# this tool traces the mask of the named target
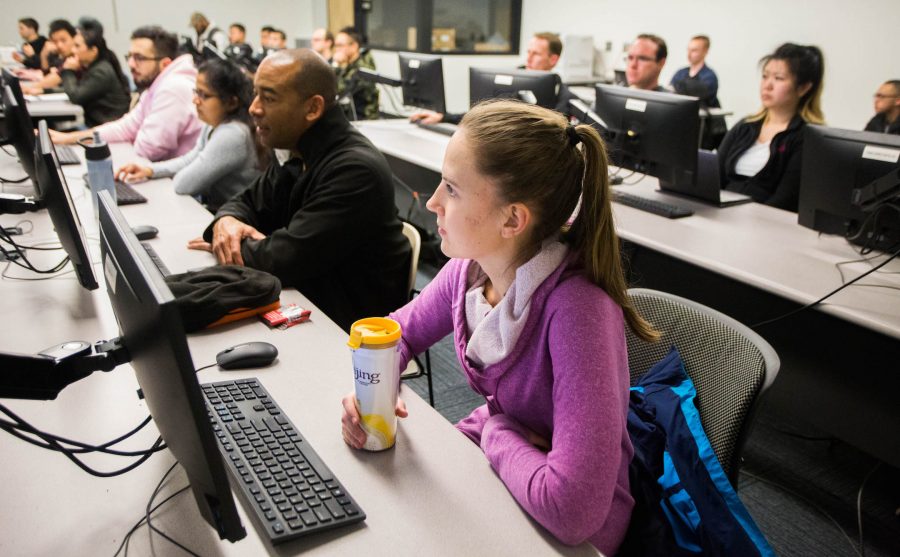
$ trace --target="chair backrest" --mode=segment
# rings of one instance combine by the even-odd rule
[[[775,351],[764,339],[744,325],[717,311],[684,298],[658,291],[643,289],[630,289],[629,295],[637,310],[662,333],[661,342],[647,343],[628,331],[627,336],[631,381],[632,385],[675,345],[680,353],[687,373],[693,381],[697,392],[696,403],[707,436],[724,470],[736,488],[740,463],[740,452],[750,428],[758,396],[770,386],[778,372],[780,361]]]
[[[409,241],[411,249],[411,256],[407,290],[408,296],[415,288],[415,284],[419,257],[421,246],[421,238],[419,233],[413,225],[403,221],[403,233]]]

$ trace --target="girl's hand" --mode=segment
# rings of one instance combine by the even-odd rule
[[[342,399],[343,411],[341,422],[343,440],[351,447],[357,449],[361,449],[366,442],[367,436],[361,425],[361,421],[358,409],[357,400],[354,393],[350,393]],[[403,418],[409,416],[404,402],[398,398],[395,413],[398,417]]]

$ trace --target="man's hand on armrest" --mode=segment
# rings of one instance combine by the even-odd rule
[[[266,236],[253,227],[231,216],[224,216],[213,225],[212,240],[211,245],[204,242],[191,241],[187,246],[192,249],[206,249],[212,252],[220,264],[227,264],[244,265],[241,253],[241,243],[243,239],[248,238],[259,240],[264,239]],[[210,246],[207,248],[199,245]]]

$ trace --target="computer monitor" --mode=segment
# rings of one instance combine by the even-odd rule
[[[14,97],[20,106],[26,106],[26,101],[24,97],[18,77],[4,67],[2,70],[2,84],[10,87],[14,95]]]
[[[611,161],[617,166],[658,177],[663,188],[684,190],[687,195],[696,178],[699,143],[699,99],[668,93],[641,90],[613,85],[596,84],[595,112],[606,122],[613,138],[609,146]]]
[[[883,210],[875,216],[875,212],[867,212],[852,203],[854,189],[863,188],[876,180],[898,172],[900,166],[900,136],[872,132],[854,131],[807,124],[804,131],[801,181],[798,211],[798,223],[817,231],[844,236],[855,243],[883,250],[896,249],[900,243],[900,215],[895,207]]]
[[[168,447],[185,470],[196,502],[202,516],[218,533],[220,538],[234,542],[245,537],[246,532],[241,523],[216,438],[211,426],[186,339],[181,317],[173,295],[157,268],[134,234],[109,193],[103,190],[98,197],[102,263],[109,296],[130,361],[151,415]]]
[[[398,54],[400,67],[401,87],[404,105],[417,107],[445,114],[446,108],[442,63],[442,58],[438,56],[402,52]]]
[[[35,183],[36,196],[46,207],[61,244],[74,268],[79,283],[87,290],[96,290],[98,286],[91,259],[89,249],[81,222],[77,213],[65,178],[63,174],[52,142],[49,135],[46,121],[41,120],[38,127],[38,139],[34,154],[37,179]]]
[[[518,69],[514,70],[478,68],[470,67],[469,74],[470,104],[472,106],[483,100],[498,98],[517,98],[550,109],[555,109],[558,101],[558,94],[561,83],[560,77],[556,73],[542,71]]]
[[[3,144],[9,144],[13,145],[20,162],[33,185],[37,180],[35,172],[34,149],[34,133],[31,119],[25,105],[18,102],[10,86],[5,85],[2,92],[2,101],[6,131],[6,136],[3,140]]]

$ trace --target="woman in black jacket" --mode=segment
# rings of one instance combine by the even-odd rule
[[[808,123],[823,124],[824,119],[821,108],[824,68],[823,54],[818,47],[786,43],[760,61],[763,68],[760,90],[762,108],[757,114],[747,117],[729,131],[718,149],[723,188],[749,195],[757,202],[796,212],[798,204],[801,168],[803,126]]]
[[[115,55],[107,46],[103,36],[102,27],[90,25],[81,25],[77,29],[73,44],[73,55],[64,61],[61,73],[63,89],[73,103],[81,105],[84,109],[85,124],[90,128],[100,124],[118,119],[128,111],[130,104],[130,95],[128,82]],[[84,69],[79,77],[76,73],[79,69]]]

